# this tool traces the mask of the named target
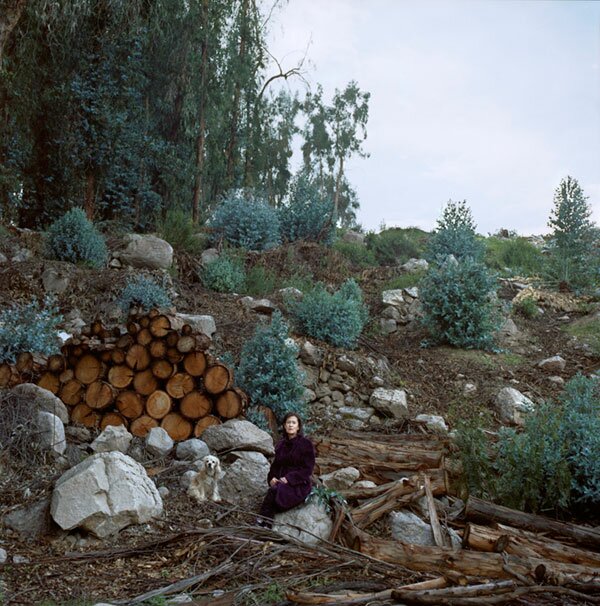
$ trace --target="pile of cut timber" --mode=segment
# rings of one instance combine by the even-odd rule
[[[204,335],[195,332],[179,318],[153,310],[145,315],[132,314],[124,327],[116,327],[109,332],[98,320],[85,328],[80,337],[71,339],[63,346],[61,354],[53,355],[44,361],[26,353],[19,356],[14,366],[4,365],[0,366],[0,388],[37,377],[37,384],[57,395],[69,408],[71,420],[89,427],[104,428],[109,425],[125,425],[133,435],[144,437],[152,427],[163,427],[174,440],[183,440],[192,436],[199,437],[207,427],[241,415],[247,403],[246,393],[233,386],[233,369],[205,353],[211,341]]]
[[[383,604],[423,604],[472,605],[509,603],[526,595],[542,601],[550,594],[559,595],[563,603],[600,603],[600,529],[559,522],[542,516],[523,513],[470,497],[462,512],[446,508],[434,496],[449,495],[444,456],[449,442],[441,437],[399,434],[390,436],[371,433],[337,432],[316,442],[318,472],[324,473],[348,466],[359,468],[362,480],[373,480],[378,486],[370,488],[351,488],[339,491],[349,504],[346,508],[339,507],[330,540],[338,539],[345,545],[373,558],[430,576],[424,582],[372,594],[341,593],[334,595],[288,592],[288,601],[304,604],[346,603],[363,604],[376,599]],[[435,545],[425,546],[378,537],[366,530],[384,515],[412,504],[425,496],[424,502]],[[462,548],[451,547],[448,532],[450,527],[462,537]]]

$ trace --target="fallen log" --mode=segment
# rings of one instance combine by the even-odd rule
[[[474,550],[500,553],[504,551],[513,555],[525,557],[534,557],[562,562],[593,566],[600,568],[600,554],[574,547],[539,536],[524,530],[516,529],[505,525],[497,524],[497,528],[493,528],[477,525],[473,523],[468,523],[465,528],[462,544]]]
[[[489,524],[496,522],[523,529],[548,533],[552,536],[567,538],[576,541],[578,545],[582,545],[593,548],[595,550],[600,550],[600,528],[589,528],[572,524],[560,522],[541,516],[522,512],[498,505],[470,496],[465,507],[465,516],[467,520]]]
[[[505,569],[506,565],[520,576],[554,584],[598,582],[599,572],[597,567],[584,566],[559,562],[546,561],[538,558],[520,558],[507,554],[487,553],[438,547],[414,545],[378,538],[356,528],[346,528],[355,549],[372,557],[416,571],[444,574],[448,572],[461,574],[470,577],[481,577],[489,579],[503,579],[515,577]]]

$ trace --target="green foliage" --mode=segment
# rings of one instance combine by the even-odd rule
[[[596,356],[600,356],[600,317],[592,317],[590,318],[583,318],[566,326],[565,329],[568,333],[576,337],[580,341],[588,345]]]
[[[424,314],[423,322],[436,342],[446,342],[457,347],[486,349],[493,347],[493,332],[498,328],[499,322],[497,307],[493,298],[496,286],[496,281],[483,264],[470,257],[466,257],[459,261],[450,258],[440,265],[432,265],[420,284],[420,297]]]
[[[362,292],[354,280],[350,279],[345,282],[336,293],[329,294],[322,285],[318,285],[311,291],[305,294],[301,300],[288,302],[289,309],[299,330],[304,334],[327,342],[337,347],[355,348],[368,316],[368,312],[363,300]]]
[[[253,337],[244,344],[240,357],[241,361],[236,374],[239,386],[247,392],[251,401],[251,407],[262,405],[270,407],[280,423],[286,413],[293,411],[297,412],[305,419],[305,406],[302,401],[303,389],[302,377],[296,364],[297,351],[288,342],[289,334],[287,325],[279,312],[275,312],[269,326],[257,326]]]
[[[141,275],[129,279],[118,298],[117,303],[122,310],[127,313],[132,305],[140,306],[145,310],[149,310],[153,308],[169,307],[172,303],[164,286],[158,285],[154,279]]]
[[[311,181],[306,173],[300,172],[292,183],[290,193],[287,201],[279,210],[279,217],[282,240],[290,242],[301,240],[320,242],[331,244],[333,237],[336,221],[334,216],[333,203],[330,198],[322,195],[317,185]]]
[[[468,422],[459,423],[457,439],[469,488],[473,494],[488,495],[506,506],[533,511],[565,509],[575,506],[593,511],[600,505],[600,460],[597,454],[600,450],[600,384],[594,378],[578,375],[567,383],[559,404],[544,403],[528,416],[522,431],[502,428],[498,442],[493,449],[480,427]]]
[[[429,239],[427,250],[427,259],[432,262],[442,263],[448,255],[452,255],[457,259],[462,259],[468,257],[478,259],[482,257],[484,249],[482,244],[477,239],[475,229],[476,227],[470,209],[465,200],[457,202],[449,200],[444,209],[441,217],[437,222],[437,228]]]
[[[571,481],[572,494],[574,501],[593,507],[600,505],[600,440],[600,381],[578,375],[566,384],[561,400],[563,411],[561,438],[567,449],[567,459],[572,476]]]
[[[270,604],[277,604],[285,602],[285,587],[281,586],[278,582],[272,582],[262,588],[253,589],[245,593],[241,599],[240,606],[266,606]]]
[[[205,266],[201,271],[201,278],[202,282],[206,288],[219,292],[227,293],[238,292],[243,289],[246,277],[244,268],[242,262],[232,255],[223,254],[216,259]]]
[[[198,236],[196,232],[190,215],[182,210],[178,209],[173,209],[166,212],[164,220],[159,225],[159,235],[173,246],[174,249],[188,252],[194,254],[201,251],[203,242]]]
[[[540,313],[536,301],[531,297],[525,297],[513,304],[513,312],[523,316],[531,319],[537,317]]]
[[[260,251],[271,249],[280,243],[280,225],[277,211],[262,200],[244,192],[236,192],[223,201],[215,210],[210,221],[210,226],[213,232],[212,238],[214,242],[223,241],[231,246]]]
[[[75,263],[82,262],[95,267],[102,266],[106,261],[108,253],[105,240],[86,216],[83,210],[79,208],[73,208],[58,219],[48,228],[46,235],[46,247],[50,256],[59,260]]]
[[[494,270],[504,270],[508,269],[513,274],[523,275],[528,276],[537,275],[542,271],[543,265],[543,256],[541,250],[525,238],[521,237],[517,237],[508,239],[495,237],[490,237],[485,240],[485,261],[487,266]]]
[[[340,493],[335,490],[328,488],[323,485],[313,485],[311,492],[307,498],[309,500],[315,500],[326,508],[327,513],[331,513],[333,508],[332,503],[335,502],[342,506],[347,506],[347,501]]]
[[[427,233],[417,228],[390,228],[381,231],[378,235],[372,232],[367,234],[366,241],[367,248],[374,254],[377,261],[380,265],[394,265],[403,263],[412,258],[419,258],[423,256],[428,236]]]
[[[272,293],[275,290],[277,282],[277,276],[274,271],[261,265],[256,265],[246,272],[245,288],[245,292],[253,296],[265,296]]]
[[[338,252],[352,263],[356,268],[364,268],[377,265],[377,261],[374,252],[366,247],[366,245],[355,242],[345,242],[341,240],[336,240],[333,246],[333,249]]]
[[[593,284],[598,275],[598,254],[593,245],[594,233],[593,224],[590,218],[592,214],[592,209],[576,179],[567,175],[560,183],[554,194],[553,208],[547,225],[553,229],[551,242],[549,272],[558,282],[564,282],[576,288],[583,288]],[[593,253],[596,258],[592,259]]]
[[[544,404],[527,418],[523,432],[519,433],[512,429],[501,429],[496,468],[498,473],[497,492],[499,500],[507,506],[536,512],[545,509],[566,508],[569,502],[571,479],[566,454],[566,446],[562,440],[561,414],[552,404]]]
[[[21,304],[14,304],[0,312],[0,362],[14,363],[18,354],[24,352],[36,353],[46,355],[57,353],[59,349],[59,343],[57,335],[58,324],[63,320],[52,300],[46,299],[42,305],[36,300]]]

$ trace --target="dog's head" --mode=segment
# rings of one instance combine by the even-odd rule
[[[220,470],[220,462],[217,456],[209,455],[203,458],[203,465],[206,471],[209,476],[215,477],[219,474]]]

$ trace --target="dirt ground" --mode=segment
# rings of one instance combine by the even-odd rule
[[[285,603],[283,590],[339,585],[349,587],[353,581],[382,588],[428,577],[376,564],[357,556],[350,558],[340,547],[326,553],[284,544],[252,526],[254,507],[244,512],[231,503],[198,505],[183,492],[177,476],[169,477],[168,466],[158,460],[151,470],[169,490],[163,515],[152,523],[124,530],[110,540],[101,541],[79,533],[66,533],[55,528],[41,539],[25,539],[4,530],[0,543],[10,556],[22,556],[22,563],[9,562],[0,568],[0,604],[81,605],[128,598],[225,566],[223,571],[189,586],[196,604],[242,604]],[[498,353],[459,350],[447,347],[420,347],[426,335],[420,327],[405,327],[390,336],[381,335],[376,325],[383,306],[379,300],[381,285],[394,276],[393,268],[358,274],[373,318],[360,340],[359,352],[388,357],[397,385],[410,393],[410,412],[442,414],[452,426],[457,419],[488,409],[493,423],[492,400],[500,386],[512,385],[537,400],[555,399],[561,391],[537,365],[540,360],[559,354],[568,362],[562,377],[565,381],[579,372],[588,373],[600,369],[600,359],[567,334],[564,326],[582,315],[549,310],[535,319],[514,318],[521,334],[516,340],[503,342]],[[0,307],[42,293],[41,274],[47,267],[59,267],[71,275],[71,288],[57,300],[64,315],[77,308],[86,321],[111,314],[111,303],[131,273],[125,270],[90,270],[35,258],[18,264],[0,266]],[[218,329],[215,350],[238,356],[244,342],[251,336],[259,319],[241,307],[238,296],[209,292],[197,281],[193,259],[179,256],[179,275],[173,278],[178,311],[214,315]],[[47,495],[59,474],[50,464],[0,460],[0,518],[18,506],[33,503]],[[308,246],[276,251],[250,260],[291,275],[301,267],[323,282],[336,284],[353,273],[345,260],[333,256],[325,259],[317,247]],[[313,418],[317,434],[326,434],[331,428]],[[462,394],[466,383],[476,384],[476,392],[468,397]],[[381,431],[402,431],[397,423]],[[150,598],[146,603],[158,605],[165,602]],[[270,298],[277,304],[282,303],[278,294]]]

